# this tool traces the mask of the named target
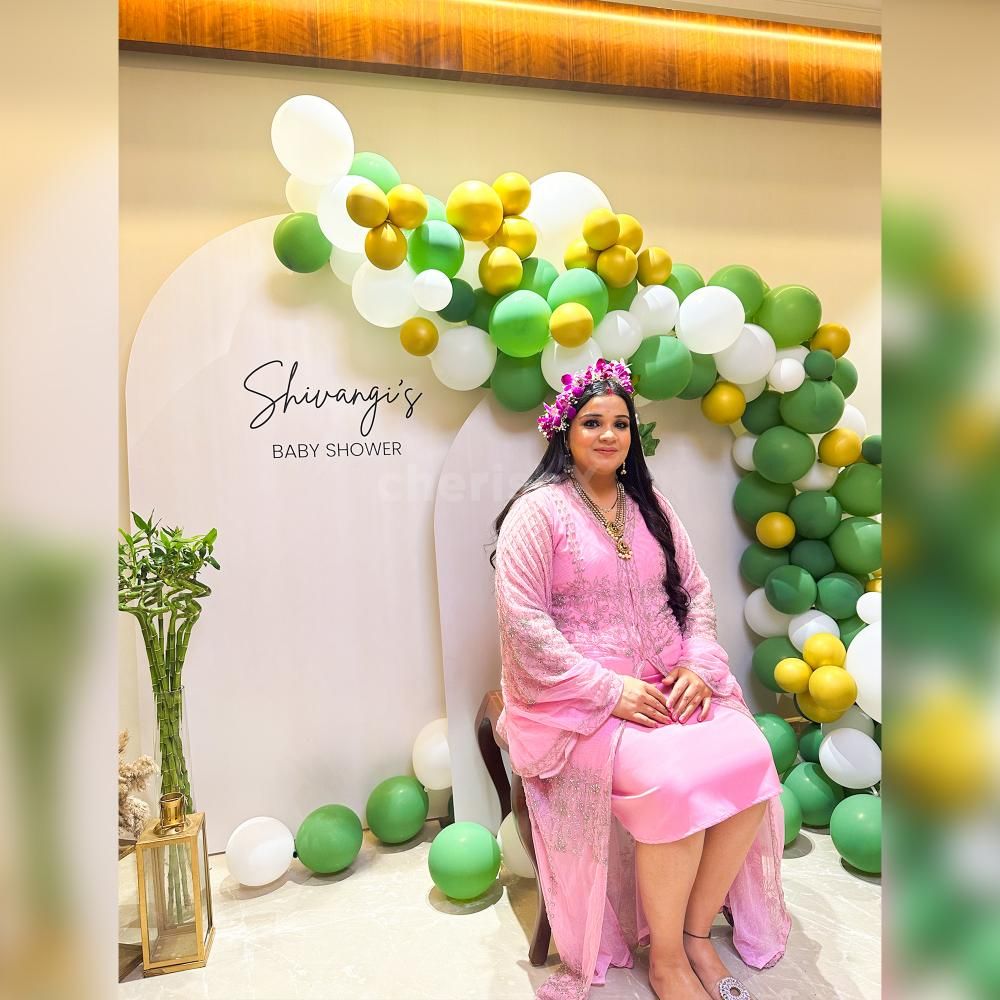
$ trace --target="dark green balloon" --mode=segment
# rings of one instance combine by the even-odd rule
[[[452,298],[448,305],[438,311],[438,315],[450,322],[465,322],[471,317],[476,302],[472,286],[461,278],[451,278],[452,292]]]
[[[832,551],[825,541],[811,539],[802,539],[792,546],[790,557],[791,564],[799,566],[806,570],[814,579],[819,580],[835,570],[836,564]]]
[[[475,301],[472,313],[468,321],[469,325],[485,331],[489,331],[490,315],[499,298],[488,293],[482,288],[476,288],[473,293]]]
[[[792,615],[800,614],[813,607],[817,594],[816,581],[802,566],[790,565],[777,568],[770,573],[765,581],[764,588],[768,602],[781,613]],[[798,652],[787,654],[798,657]]]
[[[763,587],[765,581],[770,572],[777,567],[789,564],[790,558],[788,549],[774,549],[765,546],[758,542],[754,542],[746,548],[740,560],[739,569],[744,579],[755,587]]]
[[[855,868],[870,874],[880,874],[882,864],[882,819],[881,798],[869,795],[852,795],[835,806],[829,821],[831,838],[835,847],[842,858]]]
[[[857,602],[864,592],[864,588],[857,578],[842,572],[830,572],[818,581],[816,606],[822,612],[839,621],[849,618],[854,615]]]
[[[717,377],[717,370],[713,355],[691,353],[693,366],[692,375],[684,389],[677,394],[679,398],[687,400],[699,398],[705,395],[715,382]]]
[[[735,511],[740,518],[754,526],[765,513],[777,511],[783,513],[787,511],[796,489],[790,484],[779,484],[771,482],[756,472],[750,472],[741,478],[734,492],[733,501]]]
[[[331,874],[347,868],[356,858],[362,845],[363,831],[360,819],[351,809],[342,805],[324,805],[311,812],[301,823],[295,838],[295,850],[300,861],[308,868],[318,874]]]
[[[811,350],[804,361],[804,367],[807,375],[810,379],[822,381],[830,379],[834,375],[836,360],[832,353],[824,349]]]
[[[333,246],[320,229],[316,215],[309,213],[294,213],[285,217],[277,224],[273,236],[273,249],[279,261],[288,269],[298,273],[309,273],[317,271],[329,262]]]
[[[845,399],[851,396],[857,387],[859,379],[857,370],[853,363],[845,357],[837,358],[832,378],[834,383],[841,391]]]
[[[845,511],[850,514],[864,516],[871,516],[880,512],[882,508],[882,471],[879,466],[861,463],[857,463],[843,469],[839,474],[830,492],[836,497]]]
[[[799,494],[788,504],[787,512],[792,519],[799,534],[805,538],[824,539],[832,533],[841,521],[842,509],[838,500],[827,491],[807,491]]]
[[[795,794],[801,808],[803,821],[808,826],[823,827],[828,825],[835,808],[844,798],[843,789],[829,778],[817,763],[805,761],[795,768],[785,781],[785,786]]]
[[[792,483],[806,474],[816,461],[816,449],[811,438],[806,434],[784,426],[776,426],[765,431],[757,440],[753,449],[753,460],[757,471],[765,478],[776,483]]]
[[[799,739],[799,753],[803,760],[815,763],[819,762],[819,749],[825,734],[823,733],[820,725],[816,723],[809,723],[804,729]]]
[[[756,313],[755,322],[770,333],[778,348],[785,348],[797,345],[810,338],[819,326],[822,315],[821,303],[813,291],[800,285],[784,285],[768,290],[759,309]]]
[[[838,626],[840,630],[840,637],[846,648],[849,647],[853,639],[868,625],[856,615],[851,615],[850,617],[838,621]]]
[[[805,433],[824,433],[833,428],[843,415],[845,404],[844,397],[839,388],[831,381],[819,382],[807,378],[800,387],[782,396],[779,408],[782,420],[790,426]]]
[[[515,412],[522,412],[538,408],[544,399],[549,389],[541,370],[540,361],[540,354],[522,358],[509,356],[500,351],[491,376],[491,386],[498,402],[506,408]]]
[[[615,289],[609,287],[608,294],[608,311],[619,310],[628,310],[638,292],[638,282],[636,278],[631,283],[621,288]]]
[[[494,884],[501,865],[501,855],[499,845],[491,832],[481,825],[471,822],[457,822],[442,830],[432,842],[428,856],[428,866],[434,884],[449,898],[460,900],[472,899],[483,894]]]
[[[792,726],[784,719],[773,713],[754,714],[754,718],[770,746],[776,770],[780,772],[788,770],[794,763],[798,752],[796,735]]]
[[[348,175],[363,177],[371,181],[386,193],[401,183],[401,178],[398,172],[389,160],[379,154],[372,152],[361,152],[355,154]]]
[[[693,362],[690,350],[674,336],[663,335],[645,338],[628,361],[636,391],[651,400],[663,400],[675,397],[686,387],[693,373]]]
[[[526,358],[539,354],[549,339],[548,325],[551,311],[545,299],[533,292],[518,290],[501,297],[494,306],[489,319],[489,334],[500,350],[511,357]]]
[[[748,402],[741,420],[748,432],[757,435],[763,434],[766,430],[780,425],[782,421],[780,410],[781,394],[770,390],[766,390],[756,398]]]
[[[875,434],[865,438],[862,445],[862,455],[865,460],[874,465],[882,465],[882,452],[881,435]]]
[[[784,846],[789,846],[797,837],[802,827],[802,812],[798,800],[791,789],[786,787],[782,790],[780,798],[784,814]]]
[[[839,524],[830,537],[830,544],[839,565],[847,571],[859,576],[866,576],[881,566],[881,524],[869,518],[853,516],[846,519]]]
[[[752,659],[752,672],[762,684],[770,690],[782,694],[783,690],[774,679],[774,671],[777,664],[783,659],[790,657],[799,658],[801,654],[792,644],[787,636],[767,637],[755,647]]]
[[[437,220],[430,220],[413,230],[408,241],[408,260],[415,271],[419,273],[430,269],[438,270],[454,278],[464,261],[464,243],[459,231],[447,223]]]
[[[666,286],[674,291],[678,298],[679,302],[683,302],[686,297],[693,291],[705,285],[703,277],[694,267],[681,263],[674,263],[671,273],[666,282]]]
[[[745,315],[749,317],[755,314],[762,304],[765,292],[763,280],[757,271],[749,266],[734,264],[722,268],[709,279],[708,285],[726,288],[736,294],[743,305]]]
[[[539,258],[529,257],[522,262],[522,279],[518,289],[534,292],[545,299],[558,275],[558,271],[549,261]]]
[[[882,727],[881,723],[876,723],[874,729],[874,735],[873,737],[877,745],[881,748],[882,744]]]
[[[402,843],[415,837],[422,829],[427,817],[429,802],[427,792],[416,778],[409,776],[395,776],[382,781],[371,793],[367,801],[366,816],[371,832],[384,843],[391,844]]]
[[[552,284],[546,296],[550,309],[554,311],[559,305],[571,302],[582,304],[591,312],[595,326],[599,324],[608,311],[608,289],[604,282],[596,273],[584,268],[574,268],[559,275]]]

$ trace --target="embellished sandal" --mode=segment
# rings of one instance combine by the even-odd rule
[[[734,977],[726,976],[716,983],[714,989],[722,1000],[754,1000],[746,986]],[[683,934],[696,938],[705,939],[710,939],[711,935],[698,935],[684,930]]]

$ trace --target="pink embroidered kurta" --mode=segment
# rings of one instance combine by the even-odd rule
[[[692,604],[682,636],[663,590],[664,555],[630,496],[627,500],[625,536],[634,558],[620,560],[610,539],[568,481],[539,488],[521,497],[508,512],[496,545],[496,586],[505,709],[498,722],[526,791],[542,890],[562,965],[537,991],[538,1000],[584,1000],[593,982],[604,983],[608,966],[632,967],[631,948],[648,943],[648,931],[636,885],[634,840],[621,820],[630,822],[628,790],[614,768],[623,732],[634,725],[611,715],[623,689],[623,673],[649,680],[684,665],[713,689],[712,716],[736,711],[756,727],[716,636],[714,601],[687,534],[669,503],[657,494],[672,528],[679,570]],[[790,925],[780,881],[784,821],[773,762],[767,775],[758,765],[752,776],[728,779],[745,802],[768,801],[756,838],[725,900],[734,922],[734,944],[746,964],[759,969],[773,965],[783,954]],[[676,819],[664,840],[714,823],[744,806],[734,799],[728,806],[716,797],[710,802],[677,802],[677,808],[693,810],[687,821]],[[671,723],[669,736],[678,750],[702,722],[688,719],[685,724]],[[664,769],[685,768],[684,758],[668,757],[660,762]],[[718,819],[704,823],[705,811],[714,807]]]

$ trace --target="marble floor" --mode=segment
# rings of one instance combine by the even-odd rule
[[[243,889],[228,875],[224,854],[210,858],[217,932],[207,968],[145,979],[138,970],[119,986],[119,1000],[433,1000],[529,1000],[557,960],[550,954],[549,966],[534,969],[527,960],[528,936],[534,924],[535,882],[501,872],[501,878],[487,896],[465,906],[451,902],[434,887],[427,872],[427,853],[439,824],[430,821],[419,838],[397,848],[379,845],[367,831],[361,854],[346,874],[317,878],[295,861],[284,878],[263,889]],[[881,995],[881,881],[848,869],[839,858],[826,831],[806,830],[784,851],[783,884],[794,922],[785,957],[776,967],[762,972],[746,968],[733,951],[730,928],[721,915],[713,932],[716,946],[731,971],[745,982],[759,1000],[873,1000]],[[654,1000],[646,979],[645,953],[641,951],[632,970],[610,969],[607,985],[592,989],[592,1000]],[[122,924],[132,923],[133,912],[125,905]]]

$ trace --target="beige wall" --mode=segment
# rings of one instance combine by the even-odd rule
[[[443,199],[457,182],[474,177],[488,181],[508,169],[533,177],[558,169],[587,174],[604,189],[616,210],[637,215],[649,239],[707,275],[728,262],[755,266],[772,286],[793,281],[811,286],[824,302],[824,317],[846,323],[855,335],[851,355],[863,377],[854,401],[877,430],[880,426],[879,308],[880,130],[875,121],[814,114],[459,83],[311,69],[124,53],[120,63],[121,389],[131,341],[146,304],[172,270],[206,241],[248,220],[284,210],[284,173],[270,149],[269,126],[276,107],[291,95],[312,92],[328,98],[342,110],[352,125],[357,148],[380,151],[394,162],[404,179]],[[120,702],[122,723],[137,728],[137,675],[130,621],[122,628]],[[129,510],[123,445],[120,507],[123,524]]]

